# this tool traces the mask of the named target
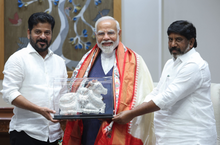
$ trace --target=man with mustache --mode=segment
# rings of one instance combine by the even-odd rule
[[[27,35],[30,40],[30,42],[27,47],[20,50],[11,55],[5,64],[3,74],[4,72],[3,88],[1,91],[4,100],[8,103],[14,105],[13,116],[10,123],[10,127],[9,131],[10,135],[10,141],[11,145],[57,145],[58,141],[62,136],[63,133],[59,121],[53,119],[52,114],[54,114],[53,93],[53,89],[50,89],[53,78],[67,78],[66,66],[64,60],[59,56],[55,54],[49,49],[52,39],[52,35],[55,22],[53,17],[46,13],[41,12],[33,14],[29,17]]]
[[[192,23],[182,20],[173,22],[167,29],[168,39],[168,44],[170,52],[173,57],[172,59],[168,60],[164,67],[159,83],[154,89],[146,98],[142,104],[131,110],[122,112],[116,115],[113,120],[121,124],[125,124],[137,116],[154,112],[154,117],[156,140],[156,145],[216,145],[217,137],[214,113],[212,103],[210,97],[210,91],[211,79],[208,63],[202,59],[200,55],[195,49],[197,46],[196,33],[196,29]]]
[[[74,71],[72,78],[97,77],[101,77],[112,76],[113,80],[113,93],[112,99],[114,100],[114,106],[115,114],[125,110],[129,110],[138,105],[143,101],[145,96],[152,91],[153,87],[151,76],[146,65],[141,57],[136,53],[122,44],[119,40],[121,32],[119,24],[115,19],[109,16],[105,16],[97,20],[95,27],[97,44],[86,54],[83,57]],[[141,145],[146,144],[152,145],[155,141],[153,126],[153,114],[148,114],[140,117],[127,124],[123,125],[114,122],[110,119],[108,120],[88,119],[72,121],[68,121],[66,127],[62,145],[110,145],[114,144],[121,145]],[[107,107],[110,102],[105,102]],[[108,90],[109,93],[112,90]]]

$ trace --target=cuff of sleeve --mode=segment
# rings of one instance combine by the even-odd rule
[[[167,107],[166,106],[165,102],[161,99],[160,95],[158,95],[154,97],[153,96],[152,101],[162,110],[163,110]]]
[[[21,95],[21,93],[17,91],[12,92],[10,93],[8,98],[10,98],[8,100],[11,105],[12,103],[12,101],[20,95]]]
[[[153,96],[151,95],[147,95],[144,100],[144,102],[148,102],[152,100]]]

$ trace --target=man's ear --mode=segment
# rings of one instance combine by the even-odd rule
[[[31,33],[29,29],[27,31],[27,38],[30,39],[30,33]]]
[[[190,48],[193,48],[195,41],[195,40],[196,39],[192,38],[189,40]]]
[[[121,36],[121,30],[119,30],[118,35]]]

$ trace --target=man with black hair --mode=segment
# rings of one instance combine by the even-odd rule
[[[5,64],[3,74],[4,72],[3,88],[1,91],[4,100],[8,103],[14,105],[13,116],[10,123],[10,127],[9,131],[10,135],[10,141],[11,145],[57,145],[58,141],[62,136],[63,133],[60,124],[58,120],[54,120],[51,114],[55,113],[53,101],[53,90],[49,88],[51,85],[53,78],[67,78],[67,73],[64,60],[59,56],[53,53],[49,48],[52,38],[52,34],[55,23],[54,19],[50,14],[39,12],[31,15],[28,21],[28,26],[27,35],[30,40],[30,42],[27,47],[20,50],[11,55]]]
[[[120,124],[124,124],[136,117],[147,113],[154,112],[155,132],[157,145],[193,145],[197,144],[202,145],[216,145],[217,137],[214,113],[212,103],[210,97],[210,92],[211,78],[208,63],[202,59],[200,55],[193,47],[197,47],[196,34],[196,29],[193,24],[187,21],[180,20],[172,23],[167,30],[169,50],[173,58],[167,61],[165,65],[159,82],[152,92],[148,95],[143,103],[132,110],[121,112],[112,119]]]

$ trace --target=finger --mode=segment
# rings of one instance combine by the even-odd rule
[[[120,117],[121,113],[114,115],[114,118]]]
[[[115,118],[119,116],[120,115],[113,115],[113,118]]]
[[[119,118],[115,117],[111,119],[114,121],[118,121],[118,119]]]
[[[52,119],[50,120],[54,123],[60,122],[61,121]]]
[[[117,119],[114,119],[113,121],[119,124],[121,124],[121,121]]]
[[[119,117],[115,115],[114,117],[113,115],[113,120],[117,119]]]
[[[59,122],[61,120],[57,120],[53,119],[53,114],[51,117],[51,114],[48,114],[49,120],[55,123]]]
[[[51,113],[55,114],[56,112],[56,111],[45,107],[41,109],[43,110],[41,111]]]
[[[55,114],[57,112],[54,110],[48,109],[47,112]]]

